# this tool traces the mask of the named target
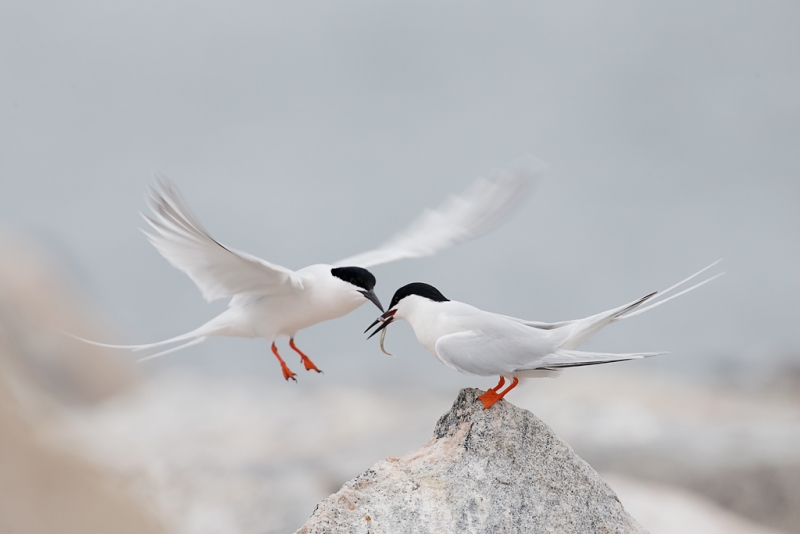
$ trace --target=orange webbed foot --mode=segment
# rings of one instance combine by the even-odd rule
[[[484,409],[487,409],[503,398],[509,392],[516,387],[519,382],[519,378],[514,377],[511,384],[501,392],[500,389],[504,384],[506,380],[501,375],[499,382],[495,387],[488,390],[482,395],[477,398],[484,404]]]
[[[502,398],[497,392],[492,389],[489,389],[482,395],[477,398],[484,404],[484,409],[488,409],[498,401]]]
[[[292,372],[285,363],[281,363],[281,367],[284,379],[288,381],[290,379],[295,380],[293,381],[297,382],[296,375],[296,373]]]
[[[292,337],[289,342],[290,347],[296,352],[300,355],[302,363],[307,371],[311,371],[312,370],[318,373],[322,373],[322,371],[312,362],[308,356],[298,349],[295,344]]]
[[[316,367],[316,366],[310,359],[306,357],[301,360],[304,365],[304,366],[307,371],[311,371],[312,370],[317,372],[318,373],[322,373],[322,371]]]

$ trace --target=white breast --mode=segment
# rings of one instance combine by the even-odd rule
[[[330,265],[314,265],[297,271],[303,280],[303,289],[284,295],[269,296],[254,300],[242,307],[242,311],[249,314],[249,325],[253,333],[249,335],[273,339],[278,336],[294,336],[296,332],[320,322],[331,320],[350,313],[366,301],[355,289],[350,287],[344,282],[330,275]]]
[[[467,330],[458,319],[465,314],[472,313],[476,308],[463,303],[453,301],[437,302],[418,296],[413,295],[403,299],[399,304],[396,318],[405,320],[410,323],[420,344],[424,347],[436,358],[440,359],[435,349],[436,342],[443,336]]]

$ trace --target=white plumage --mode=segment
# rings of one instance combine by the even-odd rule
[[[577,347],[608,324],[632,317],[699,287],[724,274],[720,273],[667,298],[661,298],[717,264],[718,261],[665,290],[654,292],[622,306],[581,319],[552,323],[525,320],[481,310],[471,305],[446,299],[436,288],[427,284],[415,283],[404,286],[395,293],[389,309],[367,329],[382,323],[370,336],[382,331],[381,348],[386,327],[396,320],[405,320],[411,325],[420,344],[445,365],[462,373],[481,376],[500,376],[500,383],[481,397],[486,409],[516,386],[520,378],[551,375],[564,368],[614,362],[653,356],[664,353],[633,353],[621,354],[578,351]],[[499,391],[508,378],[513,382],[505,391]]]
[[[290,347],[299,354],[306,369],[319,371],[310,359],[295,346],[294,337],[298,331],[320,322],[343,316],[369,300],[384,311],[374,292],[375,278],[366,268],[397,260],[429,256],[442,249],[475,237],[495,226],[516,207],[529,189],[534,176],[541,170],[541,164],[533,158],[527,158],[498,173],[494,180],[479,179],[461,196],[448,199],[438,209],[425,211],[404,230],[379,247],[331,264],[316,264],[295,271],[223,245],[215,240],[205,231],[186,205],[177,189],[166,177],[157,173],[155,187],[150,189],[147,202],[152,214],[142,216],[152,229],[144,234],[171,265],[184,272],[194,281],[207,301],[230,297],[228,309],[195,330],[163,341],[138,345],[112,345],[83,340],[96,345],[138,351],[179,342],[186,343],[141,359],[148,360],[201,342],[212,336],[261,337],[268,340],[287,380],[295,377],[279,354],[274,341],[281,336],[289,337]]]

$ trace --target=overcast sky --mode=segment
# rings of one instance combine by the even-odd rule
[[[332,261],[378,244],[428,206],[529,152],[548,163],[549,173],[519,212],[497,231],[439,256],[375,268],[378,295],[387,303],[396,288],[410,281],[428,281],[449,297],[498,312],[541,320],[561,320],[592,314],[665,287],[722,256],[727,275],[701,290],[605,332],[586,345],[589,349],[631,351],[671,350],[673,354],[649,365],[714,373],[733,363],[762,364],[800,352],[800,4],[786,1],[646,2],[145,2],[5,2],[0,12],[0,223],[32,237],[59,256],[76,287],[106,322],[118,342],[148,342],[188,331],[224,308],[224,302],[208,306],[188,278],[167,264],[140,234],[144,187],[155,168],[173,178],[208,231],[219,241],[292,268]],[[388,360],[360,334],[376,313],[366,305],[348,317],[303,331],[297,341],[335,381],[338,373],[433,374],[434,379],[465,381],[437,363],[414,342],[408,326],[392,327],[386,344],[399,358]],[[282,379],[264,341],[214,340],[160,364],[242,369],[272,382]]]

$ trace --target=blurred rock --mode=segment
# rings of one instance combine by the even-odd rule
[[[713,473],[697,473],[692,477],[687,477],[686,485],[726,508],[769,526],[793,533],[800,533],[800,464],[785,464],[783,465],[768,465],[746,466]]]
[[[239,533],[286,534],[303,525],[314,506],[371,465],[388,455],[400,456],[428,440],[438,417],[452,406],[453,389],[415,389],[404,383],[399,388],[353,387],[330,375],[311,375],[299,385],[285,383],[280,376],[221,377],[177,368],[152,374],[139,386],[107,401],[70,410],[61,420],[62,441],[72,441],[95,461],[126,478],[137,492],[154,502],[171,531],[188,534]],[[697,515],[696,525],[716,524],[720,504],[759,522],[766,516],[754,514],[753,505],[775,514],[763,520],[790,533],[793,514],[800,509],[791,477],[799,472],[789,469],[800,443],[796,436],[800,414],[797,406],[766,398],[744,398],[693,385],[682,378],[627,373],[622,365],[607,372],[596,369],[570,373],[557,380],[532,381],[512,392],[513,402],[533,411],[597,471],[611,470],[637,480],[638,509],[619,495],[625,509],[647,529],[651,528],[637,512],[673,514]],[[729,494],[751,487],[746,479],[752,459],[781,461],[769,470],[769,478],[760,467],[761,482],[736,498]],[[639,491],[650,484],[682,492],[681,503],[663,499],[661,491]],[[776,475],[783,474],[783,483],[763,488]]]
[[[46,409],[54,405],[97,402],[122,390],[132,384],[134,376],[131,368],[106,350],[80,342],[68,336],[66,332],[87,337],[99,333],[80,303],[66,288],[57,269],[58,261],[46,252],[21,238],[0,229],[0,248],[3,252],[0,261],[0,375],[24,409]]]
[[[95,403],[127,388],[134,381],[130,369],[102,349],[78,343],[65,335],[64,331],[86,334],[92,325],[78,302],[65,290],[46,255],[20,240],[0,232],[0,248],[3,252],[0,261],[0,532],[34,534],[103,534],[111,532],[121,534],[148,534],[161,532],[160,526],[149,512],[125,489],[126,483],[118,474],[95,465],[53,438],[48,429],[54,415],[63,415],[65,407]]]
[[[154,502],[170,532],[190,534],[250,534],[287,534],[304,523],[315,504],[341,487],[343,483],[388,454],[402,454],[427,440],[438,416],[452,404],[452,399],[417,394],[411,399],[384,395],[367,388],[341,387],[327,376],[315,374],[298,386],[279,377],[226,380],[183,369],[155,373],[129,392],[97,405],[72,410],[62,418],[60,428],[62,441],[69,441],[103,465],[130,480],[137,495],[145,495]]]
[[[342,489],[319,504],[309,520],[297,533],[304,534],[368,533],[372,534],[491,532],[606,532],[610,533],[645,532],[625,511],[614,493],[592,468],[580,458],[542,422],[529,412],[502,401],[487,411],[477,399],[480,392],[475,389],[463,389],[449,412],[439,419],[431,442],[401,458],[388,458],[345,484]]]
[[[124,478],[138,496],[146,496],[172,533],[205,534],[214,532],[280,534],[294,531],[307,520],[314,505],[386,455],[400,456],[428,440],[439,416],[450,408],[454,391],[448,384],[425,388],[400,380],[395,388],[348,384],[334,374],[308,376],[297,386],[272,375],[222,376],[204,372],[189,358],[186,366],[151,372],[141,384],[101,403],[84,403],[62,411],[59,421],[60,442],[72,442],[87,458]],[[799,491],[792,481],[800,464],[800,406],[793,396],[748,393],[710,386],[660,372],[635,373],[623,365],[573,370],[557,380],[531,381],[511,392],[512,402],[534,412],[597,471],[611,471],[687,490],[687,494],[726,506],[733,512],[790,532],[798,532]],[[660,507],[659,493],[651,492],[650,510]]]
[[[47,440],[30,424],[21,417],[16,403],[5,387],[4,381],[0,381],[0,486],[0,532],[27,534],[155,534],[161,531],[157,522],[124,488],[124,480],[115,474],[97,467]]]
[[[628,511],[652,534],[780,534],[780,532],[752,522],[723,508],[710,500],[685,489],[669,485],[638,480],[616,474],[604,473],[603,477],[614,490]]]
[[[612,472],[688,490],[753,521],[788,532],[800,533],[800,406],[796,396],[773,388],[748,390],[698,382],[665,373],[636,374],[612,365],[604,369],[578,370],[555,381],[542,381],[531,387],[512,392],[515,403],[532,408],[589,463],[600,472]]]

